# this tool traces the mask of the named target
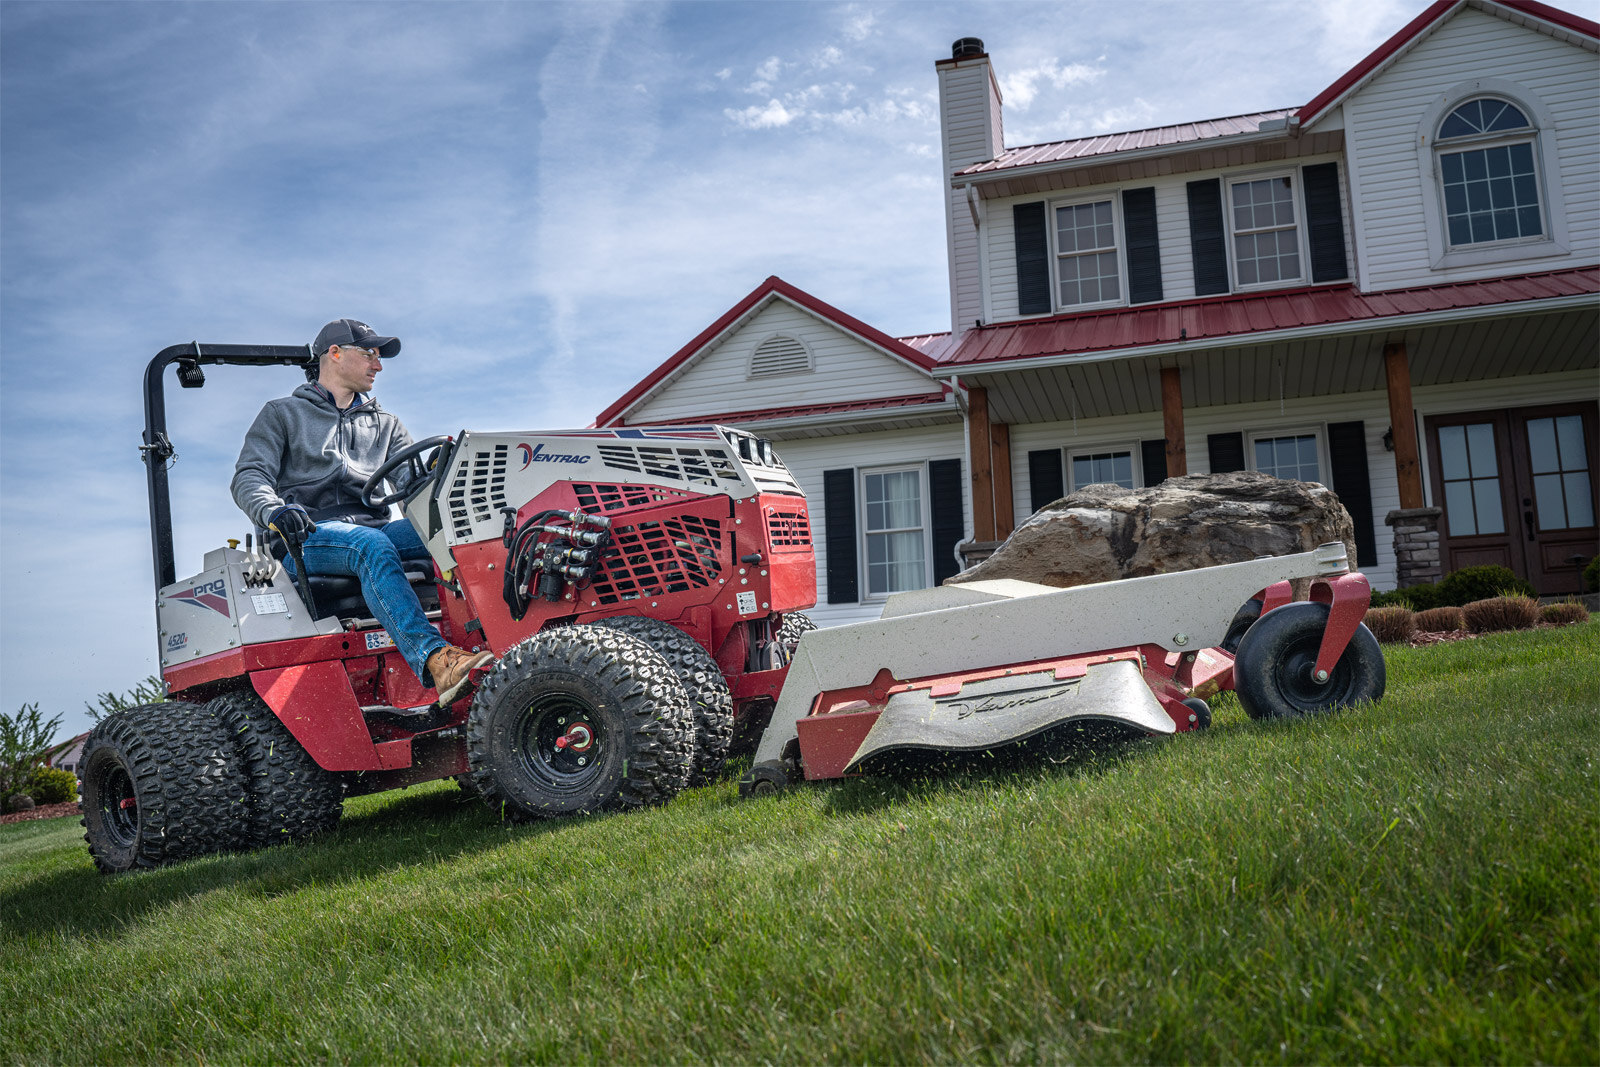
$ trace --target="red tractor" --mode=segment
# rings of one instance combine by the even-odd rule
[[[203,385],[203,364],[308,365],[308,348],[192,345],[164,349],[146,369],[146,434],[162,669],[171,700],[110,715],[91,734],[80,769],[89,852],[105,872],[156,866],[204,853],[294,840],[335,824],[343,797],[453,776],[510,817],[525,818],[641,806],[717,776],[736,734],[755,748],[741,796],[864,772],[917,751],[980,752],[1065,734],[1177,734],[1209,725],[1208,697],[1231,688],[1252,718],[1299,716],[1382,697],[1386,668],[1377,642],[1361,623],[1370,589],[1338,543],[1287,556],[1060,590],[1012,580],[945,586],[891,596],[880,619],[817,631],[799,610],[815,603],[815,560],[805,496],[767,442],[725,426],[461,434],[417,442],[376,472],[363,490],[369,504],[400,504],[432,556],[410,579],[448,642],[495,653],[472,696],[444,708],[416,679],[366,605],[355,579],[313,576],[296,586],[275,559],[246,542],[208,551],[201,573],[175,581],[165,462],[169,457],[161,374],[172,363],[182,386]],[[1308,580],[1309,601],[1292,603],[1293,580]]]

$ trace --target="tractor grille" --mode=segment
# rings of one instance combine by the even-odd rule
[[[721,572],[722,522],[712,519],[682,517],[613,528],[612,543],[591,586],[591,594],[603,605],[708,587]]]
[[[742,482],[741,474],[724,449],[662,446],[604,444],[597,446],[602,462],[613,469],[670,480],[716,484],[720,480]]]
[[[477,451],[470,459],[462,463],[447,498],[448,517],[457,539],[470,539],[474,523],[494,519],[506,504],[505,489],[508,444],[500,444],[489,450]]]
[[[586,511],[607,512],[652,505],[667,500],[691,497],[695,495],[685,491],[646,485],[573,483],[573,487],[579,508]]]
[[[775,551],[805,549],[812,545],[808,514],[804,511],[784,510],[770,507],[765,509],[769,543]]]

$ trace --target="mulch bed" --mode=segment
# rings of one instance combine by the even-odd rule
[[[42,805],[30,810],[0,815],[0,824],[5,824],[30,820],[55,818],[80,815],[80,809],[78,801],[70,801],[56,804]]]

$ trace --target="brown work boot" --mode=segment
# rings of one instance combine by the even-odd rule
[[[454,702],[468,684],[470,671],[492,661],[494,657],[491,651],[471,652],[447,644],[429,656],[425,665],[437,691],[439,706],[447,706]]]

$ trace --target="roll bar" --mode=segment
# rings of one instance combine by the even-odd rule
[[[167,434],[163,379],[163,373],[168,364],[176,364],[179,383],[184,388],[201,388],[205,382],[202,366],[209,364],[253,366],[288,366],[309,367],[315,361],[309,345],[285,346],[207,344],[193,342],[166,347],[149,362],[144,377],[145,427],[140,451],[147,468],[148,492],[156,591],[176,581],[167,462],[176,453]]]

